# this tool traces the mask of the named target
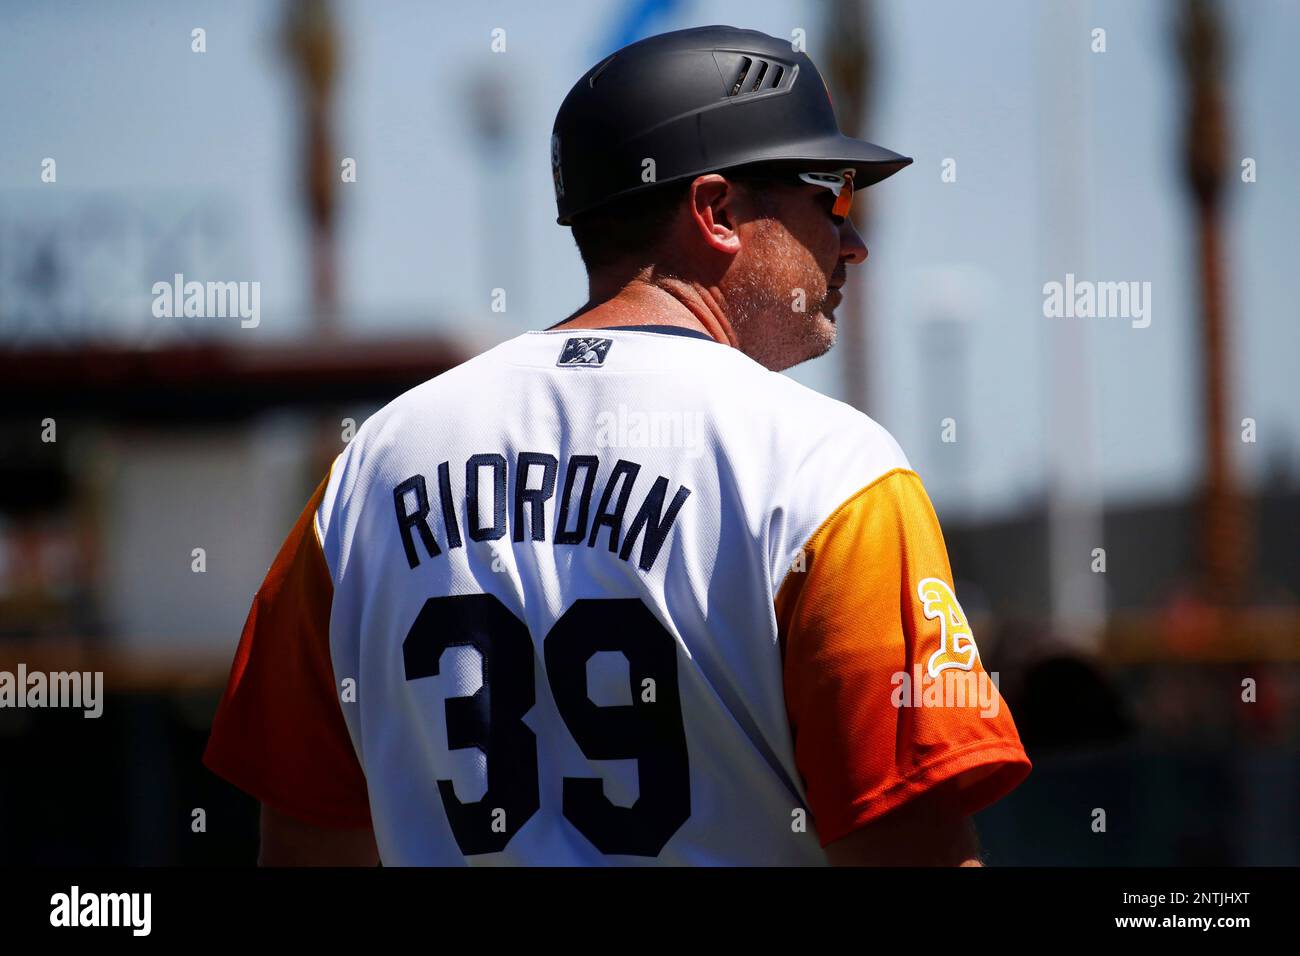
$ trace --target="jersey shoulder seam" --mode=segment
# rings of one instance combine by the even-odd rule
[[[812,546],[813,542],[833,523],[840,514],[877,486],[897,475],[910,476],[916,478],[919,482],[919,475],[914,469],[901,467],[893,467],[881,474],[847,498],[828,515],[809,536],[804,545],[805,549]]]
[[[875,487],[897,475],[911,476],[919,480],[919,474],[910,468],[894,467],[884,472],[844,500],[827,516],[803,542],[800,546],[801,551],[812,549],[816,540],[834,521],[842,512]],[[778,599],[791,574],[791,568],[786,566],[778,578],[772,581],[772,598],[775,603]]]

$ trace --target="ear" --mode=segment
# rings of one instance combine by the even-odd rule
[[[742,188],[717,174],[709,174],[695,178],[691,185],[689,195],[689,222],[695,233],[710,247],[725,254],[734,255],[740,251],[742,242],[738,229],[747,202]]]

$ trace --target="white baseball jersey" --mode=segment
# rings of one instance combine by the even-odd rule
[[[205,759],[209,767],[277,809],[324,827],[372,826],[384,865],[823,864],[824,846],[942,782],[955,779],[971,812],[999,797],[1022,780],[1029,766],[1005,705],[927,706],[924,696],[949,677],[986,678],[955,593],[941,533],[921,483],[894,439],[869,417],[758,365],[737,350],[685,329],[638,328],[525,333],[401,395],[364,423],[312,497],[254,601]]]

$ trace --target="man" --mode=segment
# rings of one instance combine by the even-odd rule
[[[830,349],[845,270],[868,255],[848,216],[853,190],[888,177],[911,160],[840,134],[825,86],[809,57],[762,33],[715,26],[656,36],[621,50],[584,75],[559,109],[551,150],[560,223],[570,225],[590,275],[590,302],[559,326],[515,338],[403,395],[365,422],[308,504],[255,599],[205,759],[208,766],[263,801],[262,862],[396,864],[979,864],[969,816],[1017,785],[1030,769],[1006,706],[953,702],[928,690],[963,679],[990,684],[957,599],[939,525],[920,481],[892,437],[866,416],[775,373]]]

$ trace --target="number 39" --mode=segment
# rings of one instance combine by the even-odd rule
[[[656,857],[690,815],[689,766],[679,698],[675,641],[643,603],[636,599],[585,599],[574,602],[543,640],[546,675],[562,719],[586,758],[593,760],[638,759],[640,794],[633,807],[617,807],[606,797],[599,777],[563,777],[563,816],[603,853]],[[493,594],[433,597],[425,602],[402,644],[406,680],[438,676],[440,658],[448,647],[475,647],[482,659],[482,685],[473,695],[445,700],[448,746],[452,750],[477,747],[486,754],[488,785],[482,799],[468,804],[456,798],[451,780],[439,779],[437,785],[457,844],[465,856],[500,851],[540,807],[536,736],[522,719],[535,703],[533,644],[527,627]],[[589,699],[586,684],[586,662],[598,651],[621,651],[629,662],[633,704],[600,708]],[[645,702],[635,690],[648,677],[657,687],[653,702]],[[505,828],[491,827],[495,812],[505,811]]]

